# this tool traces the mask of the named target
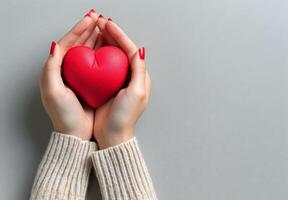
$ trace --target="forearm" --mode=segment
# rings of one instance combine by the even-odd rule
[[[122,200],[155,200],[157,199],[152,182],[151,178],[149,174],[144,160],[138,145],[136,138],[135,137],[125,142],[120,144],[103,150],[97,151],[92,154],[92,159],[93,163],[99,183],[102,196],[103,200],[109,200],[113,199]]]
[[[33,200],[68,200],[84,200],[88,183],[92,162],[91,164],[90,156],[91,152],[96,150],[96,146],[94,142],[85,141],[76,137],[53,132],[44,156],[39,166],[34,182],[30,199]]]

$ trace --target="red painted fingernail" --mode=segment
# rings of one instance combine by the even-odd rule
[[[140,59],[144,60],[145,58],[145,48],[143,47],[138,50]]]
[[[108,21],[113,21],[112,18],[111,19],[109,16]]]
[[[50,55],[53,55],[56,45],[56,42],[54,41],[52,41],[50,51]]]
[[[102,14],[100,14],[98,18],[104,18]]]
[[[84,17],[91,17],[90,12],[86,14],[85,15]]]
[[[89,14],[97,12],[94,10],[96,9],[91,9],[89,12]]]

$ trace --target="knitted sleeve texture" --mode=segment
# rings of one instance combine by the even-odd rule
[[[99,184],[102,197],[102,200],[157,200],[153,185],[137,141],[135,137],[121,144],[101,150],[97,150],[97,146],[95,142],[85,141],[80,138],[56,132],[53,132],[49,143],[38,169],[31,192],[30,200],[85,200],[87,187],[92,166],[94,167]]]
[[[98,179],[103,200],[110,200],[114,199],[121,200],[157,200],[152,182],[142,155],[137,141],[135,137],[127,141],[116,146],[111,147],[103,150],[97,151],[92,153],[92,159],[95,171]]]
[[[88,184],[92,164],[90,154],[96,150],[96,144],[93,142],[83,140],[77,137],[67,135],[56,132],[53,132],[49,143],[38,169],[32,189],[30,200],[84,200]]]

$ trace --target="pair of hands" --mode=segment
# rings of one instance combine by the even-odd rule
[[[143,53],[144,49],[138,49],[137,47],[120,28],[120,27],[109,18],[108,21],[100,15],[98,15],[93,9],[82,19],[67,33],[62,38],[59,42],[52,43],[50,55],[39,75],[39,83],[42,103],[51,120],[55,131],[79,137],[85,140],[90,140],[94,137],[97,142],[100,149],[102,149],[119,144],[133,137],[135,124],[145,109],[150,95],[151,83],[150,77],[146,69]],[[120,90],[118,94],[107,102],[95,110],[83,102],[80,102],[73,91],[64,84],[61,75],[61,67],[63,58],[68,49],[79,45],[84,45],[96,50],[104,45],[110,45],[119,47],[127,54],[131,70],[131,79],[127,87]]]

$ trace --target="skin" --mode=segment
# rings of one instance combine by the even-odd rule
[[[65,34],[59,42],[57,42],[53,55],[49,56],[39,75],[39,84],[42,103],[53,125],[54,131],[79,137],[85,140],[90,140],[94,137],[100,149],[107,148],[121,143],[131,139],[134,135],[134,129],[137,122],[141,115],[144,111],[148,103],[151,87],[151,80],[146,68],[145,61],[140,59],[137,46],[133,42],[116,23],[107,20],[103,18],[98,18],[98,13],[91,13],[91,17],[85,17],[78,22],[69,32]],[[127,87],[120,90],[116,96],[95,110],[79,100],[71,89],[64,84],[61,75],[61,66],[63,58],[68,49],[78,45],[84,45],[96,50],[104,45],[111,45],[119,47],[127,54],[131,68],[131,79]]]

